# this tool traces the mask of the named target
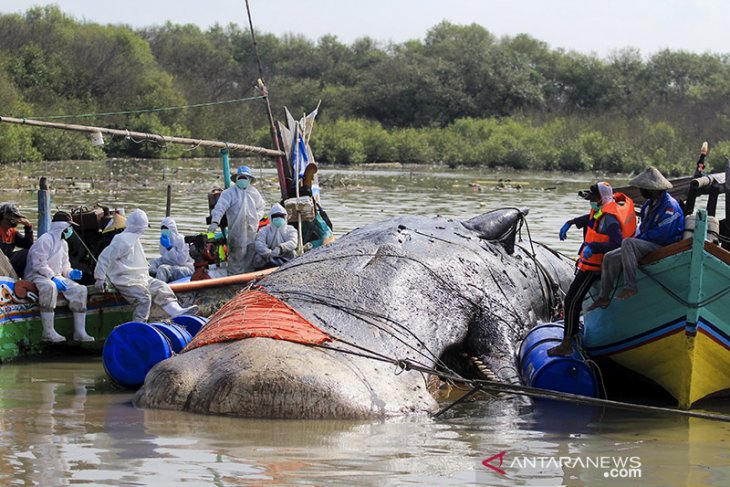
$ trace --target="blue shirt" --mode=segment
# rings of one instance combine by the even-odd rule
[[[640,214],[641,222],[637,238],[655,243],[663,246],[671,244],[681,240],[684,230],[684,215],[678,202],[668,193],[664,191],[663,195],[656,205],[652,205],[652,200],[648,200],[643,204]]]

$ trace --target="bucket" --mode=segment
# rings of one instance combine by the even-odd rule
[[[137,389],[142,385],[147,374],[156,363],[169,358],[172,354],[172,349],[168,340],[163,334],[154,327],[142,322],[128,322],[114,328],[105,341],[103,349],[103,362],[106,373],[116,383],[126,388]]]
[[[558,356],[554,357],[547,355],[547,351],[562,342],[564,330],[562,321],[538,325],[530,331],[522,342],[519,355],[520,374],[524,383],[529,386],[549,390],[593,397],[597,397],[598,393],[597,381],[594,372],[575,348],[572,356],[562,357]]]
[[[706,240],[719,245],[719,235],[720,225],[717,217],[708,215],[707,217],[707,233]],[[692,238],[696,223],[696,214],[685,216],[685,228],[683,236],[683,239],[687,239]]]
[[[208,320],[207,318],[194,315],[180,315],[175,317],[171,318],[171,321],[176,324],[181,326],[183,328],[193,337],[197,334],[204,325],[207,324]]]
[[[168,338],[168,340],[174,353],[179,353],[192,339],[192,335],[184,328],[180,325],[173,323],[158,322],[150,324]]]

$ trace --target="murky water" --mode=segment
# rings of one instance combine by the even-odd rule
[[[139,410],[130,406],[131,393],[115,389],[107,380],[99,357],[61,357],[0,365],[0,485],[243,485],[592,485],[601,480],[607,485],[727,485],[730,478],[730,423],[542,402],[530,405],[518,397],[491,397],[455,408],[440,419],[422,417],[384,421],[275,421],[202,416],[168,411]],[[502,206],[530,207],[529,232],[533,237],[569,254],[579,245],[580,231],[573,231],[566,242],[559,242],[556,235],[564,220],[585,211],[587,206],[574,193],[591,182],[591,175],[482,173],[425,168],[322,169],[323,201],[339,235],[366,223],[402,213],[466,218]],[[39,164],[4,166],[2,200],[18,202],[35,223],[35,194],[31,191],[41,174],[51,177],[53,205],[66,209],[71,205],[99,203],[127,208],[142,207],[150,216],[153,228],[144,239],[150,257],[156,253],[157,225],[164,213],[165,185],[173,183],[173,214],[184,234],[202,231],[207,210],[205,193],[220,182],[218,161],[196,161],[192,163],[111,161],[104,163]],[[274,169],[257,170],[261,190],[268,203],[278,200]],[[719,401],[712,408],[729,412],[728,403]]]

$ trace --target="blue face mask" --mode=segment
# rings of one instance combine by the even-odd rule
[[[598,202],[590,202],[590,205],[593,210],[597,212],[600,208],[600,206]]]
[[[64,239],[68,239],[72,236],[73,232],[73,228],[69,227],[62,232],[62,236]]]
[[[246,189],[249,185],[249,180],[245,178],[241,178],[236,181],[236,186],[240,189]]]
[[[167,239],[170,239],[171,235],[171,231],[168,229],[162,229],[161,232],[161,236]]]
[[[272,219],[272,223],[276,228],[280,228],[285,225],[286,221],[286,219],[282,217],[275,217],[273,218]]]

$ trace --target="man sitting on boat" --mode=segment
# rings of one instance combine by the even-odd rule
[[[684,228],[684,214],[678,202],[666,191],[673,186],[655,167],[650,167],[630,181],[630,185],[639,188],[642,195],[646,200],[640,211],[641,222],[637,236],[623,240],[621,248],[607,253],[602,264],[601,289],[598,298],[586,311],[607,307],[611,301],[610,294],[619,275],[623,270],[624,288],[615,298],[624,300],[638,293],[636,275],[639,260],[648,254],[662,247],[676,242],[682,239]]]
[[[0,272],[7,277],[17,278],[22,276],[25,269],[28,250],[33,243],[34,239],[32,225],[28,219],[24,217],[16,206],[12,204],[4,204],[0,206],[0,234],[1,238],[0,245],[2,262],[0,265]],[[22,235],[16,230],[19,224],[24,226],[24,231]],[[17,247],[21,248],[19,251]]]
[[[195,305],[185,308],[180,306],[175,295],[170,288],[168,284],[149,276],[149,266],[140,239],[149,225],[146,213],[140,209],[136,209],[128,215],[125,230],[114,237],[111,243],[99,256],[94,274],[97,289],[104,291],[109,283],[131,304],[134,305],[133,320],[141,322],[147,322],[150,312],[152,302],[160,306],[171,318],[182,314],[196,314],[199,308]]]
[[[61,342],[67,340],[54,329],[55,310],[59,292],[63,294],[73,315],[74,325],[74,340],[84,342],[94,341],[94,338],[88,335],[85,328],[87,305],[87,287],[72,281],[82,279],[82,272],[77,269],[72,269],[69,260],[67,239],[73,235],[73,226],[77,226],[68,212],[60,211],[53,216],[49,231],[42,235],[30,248],[24,275],[25,279],[33,282],[38,289],[41,320],[43,328],[42,341]]]
[[[227,267],[229,275],[243,274],[254,270],[255,242],[259,220],[263,217],[266,203],[256,188],[250,185],[256,180],[248,166],[240,166],[235,176],[235,185],[223,191],[211,213],[212,220],[207,232],[212,233],[218,228],[223,217],[225,214],[228,224],[228,260]]]
[[[160,245],[159,249],[161,257],[151,260],[149,270],[151,275],[164,282],[168,283],[192,275],[194,271],[194,262],[190,255],[188,246],[185,242],[183,236],[178,233],[176,223],[174,219],[170,217],[164,217],[161,223]]]
[[[565,240],[567,232],[572,225],[584,229],[584,241],[580,248],[576,275],[564,298],[564,337],[560,344],[548,350],[549,356],[567,356],[573,353],[573,337],[578,333],[579,317],[585,296],[595,280],[599,277],[604,254],[620,247],[623,239],[633,236],[636,231],[636,218],[633,200],[622,193],[614,193],[608,182],[600,182],[590,187],[588,192],[578,193],[590,202],[591,208],[589,213],[568,221],[562,227],[559,234],[560,240]]]
[[[256,255],[254,260],[255,270],[279,266],[294,258],[298,240],[298,233],[295,228],[287,224],[288,214],[284,207],[276,202],[271,208],[269,215],[270,223],[264,227],[259,231],[255,241]]]

